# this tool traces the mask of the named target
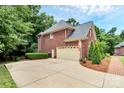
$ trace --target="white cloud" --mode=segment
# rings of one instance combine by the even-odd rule
[[[90,16],[94,14],[98,16],[101,16],[112,11],[114,8],[112,5],[85,5],[81,6],[75,5],[71,5],[67,6],[56,6],[53,8],[60,9],[60,11],[68,12],[71,13],[76,14],[74,13],[82,14],[88,16]]]
[[[88,21],[92,21],[90,20],[94,21],[95,24],[102,28],[108,29],[107,30],[107,32],[110,28],[111,30],[111,27],[116,26],[118,29],[117,33],[119,33],[124,27],[124,19],[122,18],[124,15],[124,11],[123,13],[124,7],[124,6],[116,5],[62,5],[64,6],[60,5],[56,5],[54,6],[48,6],[48,9],[50,10],[45,9],[49,12],[46,12],[50,15],[53,15],[56,21],[58,21],[62,19],[67,20],[69,18],[74,18],[81,23],[87,22]]]

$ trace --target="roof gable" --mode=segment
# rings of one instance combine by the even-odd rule
[[[84,23],[79,25],[75,27],[75,31],[72,32],[67,39],[67,40],[72,39],[74,39],[79,38],[77,39],[82,38],[86,38],[90,29],[93,25],[93,21],[89,21],[91,22]]]
[[[42,32],[37,35],[43,35],[49,33],[51,33],[55,31],[58,31],[65,28],[70,28],[74,29],[74,27],[70,24],[65,22],[65,21],[62,20],[60,21],[48,29],[43,32]]]

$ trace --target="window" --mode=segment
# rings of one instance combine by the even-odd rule
[[[53,39],[53,34],[50,34],[50,39]]]

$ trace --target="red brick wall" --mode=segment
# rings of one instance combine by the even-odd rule
[[[83,40],[82,43],[82,57],[84,57],[88,55],[88,40]]]
[[[119,48],[122,49],[120,51],[121,53],[119,54],[124,55],[124,47]]]
[[[46,52],[51,52],[51,50],[56,48],[57,47],[66,45],[65,44],[64,40],[65,38],[65,34],[67,37],[70,33],[72,31],[68,29],[64,30],[66,29],[56,32],[53,33],[53,39],[50,39],[50,34],[47,34],[42,37],[41,35],[38,39],[38,50]]]
[[[72,32],[72,30],[66,29],[66,33],[65,31],[66,35],[66,39]]]
[[[38,50],[40,50],[41,52],[41,50],[45,52],[51,52],[51,49],[53,49],[57,47],[66,45],[71,46],[78,46],[79,41],[65,42],[64,43],[65,35],[68,36],[71,32],[71,30],[66,29],[66,31],[65,33],[65,29],[54,33],[53,34],[53,39],[50,39],[50,35],[49,34],[45,35],[42,37],[42,36],[38,38]],[[88,51],[90,43],[90,42],[95,40],[95,38],[93,34],[93,31],[90,31],[87,36],[89,38],[85,40],[82,40],[82,55],[83,57],[88,55]]]
[[[120,47],[122,48],[116,48],[114,52],[114,55],[124,55],[124,47]]]
[[[120,55],[123,55],[124,53],[124,47],[121,47],[120,50]]]
[[[89,41],[94,41],[95,39],[94,35],[92,30],[90,31],[89,31],[88,35],[87,35],[89,39]]]
[[[66,46],[78,46],[78,41],[73,41],[71,42],[66,42],[66,44],[65,42]]]
[[[114,51],[114,55],[120,55],[120,48],[116,48]]]
[[[93,33],[92,29],[90,32],[89,30],[88,36],[87,34],[88,39],[82,41],[82,57],[87,56],[88,56],[88,52],[90,45],[91,41],[95,41],[95,38],[93,34]]]

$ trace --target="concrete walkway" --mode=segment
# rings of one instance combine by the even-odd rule
[[[106,73],[100,72],[86,68],[80,65],[79,62],[70,61],[68,60],[51,59],[47,59],[45,60],[41,60],[23,61],[15,63],[7,64],[6,65],[12,76],[18,87],[36,88],[44,88],[42,87],[49,88],[58,88],[56,87],[65,88],[76,88],[83,87],[81,88],[88,87],[97,87],[101,88],[106,87],[124,87],[124,77]]]
[[[124,66],[120,61],[119,56],[112,56],[111,59],[110,66],[109,64],[108,72],[116,75],[123,75],[124,77]]]

